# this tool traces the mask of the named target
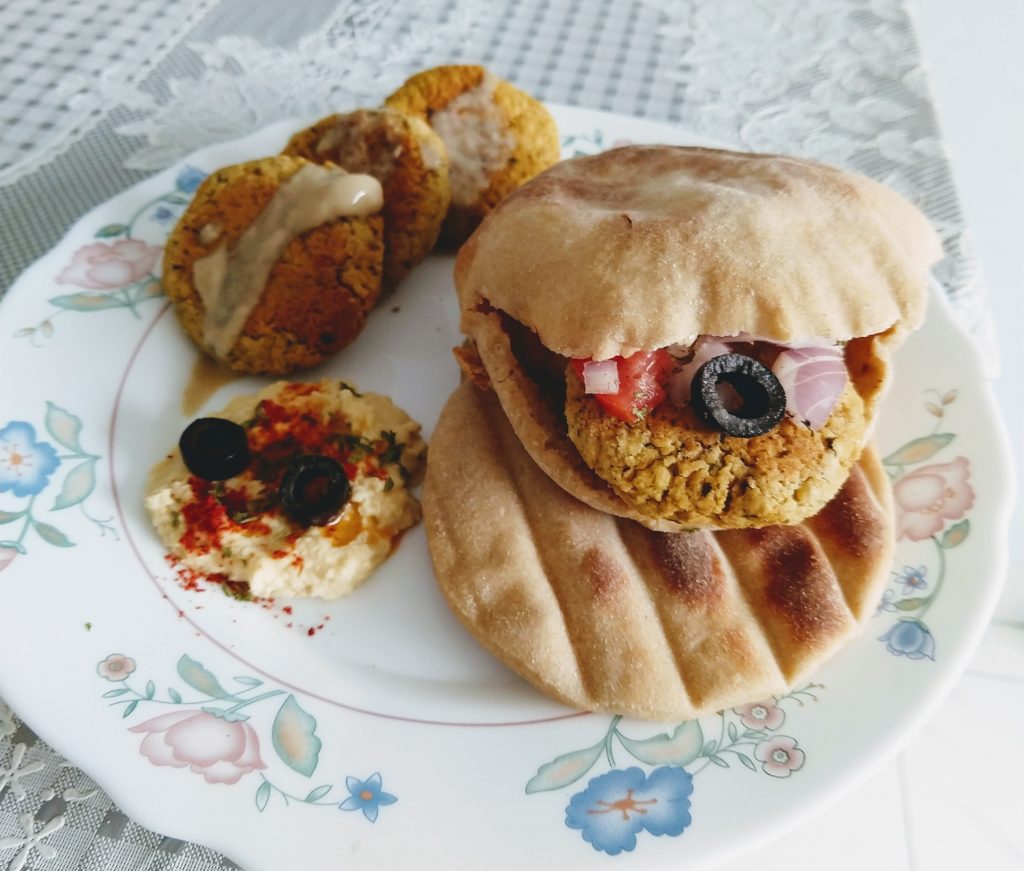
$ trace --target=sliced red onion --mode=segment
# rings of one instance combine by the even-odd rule
[[[620,389],[620,382],[617,360],[606,360],[602,361],[589,361],[583,365],[583,379],[586,394],[617,394]]]
[[[811,429],[819,429],[830,416],[846,384],[847,376],[843,348],[835,343],[825,347],[821,346],[789,348],[781,352],[771,368],[784,388],[787,398],[787,409],[796,419],[806,422]]]
[[[680,369],[670,375],[665,385],[666,393],[670,402],[679,408],[690,401],[691,383],[698,369],[709,360],[720,355],[730,353],[730,347],[717,337],[703,336],[694,345],[692,359]]]

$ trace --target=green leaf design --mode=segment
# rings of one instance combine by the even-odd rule
[[[172,702],[176,704],[181,704],[182,698],[179,692],[173,688],[168,688],[167,693]]]
[[[317,720],[300,706],[293,695],[289,694],[277,713],[272,728],[272,737],[273,745],[279,757],[292,769],[308,777],[315,771],[322,743],[315,733]]]
[[[122,718],[127,718],[134,712],[138,705],[139,701],[135,700],[126,706],[122,713]]]
[[[634,758],[651,765],[674,765],[685,766],[701,755],[701,747],[704,736],[698,720],[691,720],[679,724],[671,734],[663,733],[645,740],[636,741],[620,736],[623,745]]]
[[[713,740],[705,744],[698,755],[705,757],[709,757],[714,754],[714,753],[717,748],[717,741]]]
[[[235,676],[234,679],[237,683],[250,687],[255,687],[263,684],[262,680],[256,678],[245,676]]]
[[[122,687],[117,689],[111,690],[103,694],[102,698],[112,698],[121,696],[131,691],[127,688]]]
[[[318,787],[309,792],[309,793],[304,800],[306,802],[314,802],[323,797],[331,791],[332,787],[329,783]]]
[[[82,427],[82,422],[78,417],[48,401],[46,414],[44,422],[47,430],[54,439],[64,447],[77,453],[83,453],[79,439]]]
[[[756,771],[756,767],[754,763],[750,758],[745,755],[741,754],[737,754],[738,757],[741,763],[751,771]]]
[[[98,230],[95,234],[96,238],[108,238],[118,236],[127,233],[129,229],[125,224],[108,224]]]
[[[187,205],[191,201],[187,197],[174,193],[170,193],[160,198],[165,202],[176,205]]]
[[[728,725],[727,731],[731,742],[734,743],[737,741],[738,736],[738,732],[737,728],[734,723],[730,722]]]
[[[202,664],[186,655],[182,655],[177,664],[177,671],[179,675],[188,685],[212,698],[223,698],[229,695],[221,686],[213,674],[206,669]]]
[[[573,783],[585,774],[594,764],[604,748],[604,741],[590,747],[564,754],[549,762],[542,765],[526,785],[526,794],[557,789]]]
[[[939,545],[944,549],[948,549],[956,546],[962,543],[968,536],[970,529],[970,525],[969,520],[965,519],[955,524],[944,533]]]
[[[711,762],[720,767],[729,768],[729,763],[725,759],[720,756],[716,755],[712,755],[708,757]]]
[[[26,549],[24,547],[20,542],[13,540],[2,540],[0,543],[0,547],[11,548],[17,551],[18,553],[23,555],[27,553]]]
[[[147,700],[151,700],[155,697],[156,688],[154,683],[152,680],[148,680],[146,685],[145,692],[145,697]]]
[[[55,527],[37,520],[33,518],[31,522],[34,529],[46,542],[52,545],[60,547],[71,547],[75,545],[65,534]]]
[[[88,312],[128,306],[125,302],[114,296],[107,294],[89,293],[82,292],[50,298],[49,302],[59,308],[83,312]]]
[[[894,603],[896,608],[902,611],[911,611],[916,610],[925,605],[928,600],[928,597],[915,597],[911,598],[904,598]]]
[[[255,796],[255,803],[258,810],[262,813],[268,804],[272,789],[269,781],[264,781],[257,790]]]
[[[23,516],[27,512],[23,511],[17,512],[12,512],[0,510],[0,524],[12,522]]]
[[[89,459],[72,469],[65,478],[61,490],[54,503],[53,510],[61,510],[83,502],[93,491],[95,484],[95,459]]]
[[[36,331],[34,327],[27,327],[17,330],[13,335],[13,337],[18,338],[24,338],[33,335]]]
[[[884,465],[903,466],[919,463],[930,458],[939,450],[947,445],[955,438],[955,434],[949,433],[937,433],[909,441],[892,454],[883,460]]]

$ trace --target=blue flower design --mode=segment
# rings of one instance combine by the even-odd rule
[[[873,615],[876,616],[884,611],[893,612],[899,610],[894,602],[895,594],[892,590],[885,590],[880,600]]]
[[[916,660],[924,658],[935,660],[935,640],[925,625],[918,620],[910,619],[903,619],[895,623],[888,631],[877,639],[886,643],[888,652],[896,656],[905,656],[909,659]]]
[[[171,210],[164,206],[160,206],[153,212],[152,217],[153,220],[159,223],[165,223],[175,215]]]
[[[176,179],[176,186],[182,193],[193,193],[199,186],[206,177],[206,173],[196,167],[185,165],[179,172]]]
[[[926,579],[927,569],[925,565],[914,567],[904,565],[902,573],[895,573],[898,581],[903,584],[903,594],[906,595],[915,591],[922,591],[927,588],[928,584]]]
[[[346,778],[346,785],[351,795],[339,805],[339,810],[350,811],[361,810],[368,821],[373,822],[377,819],[380,806],[393,804],[397,801],[397,797],[382,790],[382,779],[380,773],[373,773],[365,782],[350,776]]]
[[[691,774],[680,767],[658,767],[647,777],[640,768],[634,767],[623,770],[614,770],[591,780],[584,791],[573,796],[566,810],[566,826],[581,830],[583,839],[596,849],[614,855],[635,849],[637,832],[645,829],[652,834],[678,836],[691,822],[689,797],[693,790]]]
[[[36,431],[29,423],[15,420],[0,430],[0,493],[10,489],[16,497],[38,494],[44,489],[50,476],[56,469],[60,462],[53,447],[45,442],[36,442]]]

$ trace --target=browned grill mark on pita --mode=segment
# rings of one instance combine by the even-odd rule
[[[841,627],[849,615],[845,613],[845,599],[840,599],[844,608],[839,607],[835,593],[841,592],[837,579],[813,540],[803,530],[786,529],[773,546],[769,544],[769,554],[765,562],[768,578],[765,593],[766,600],[787,621],[796,639],[806,644],[815,644],[824,636]]]
[[[874,586],[864,586],[863,577],[867,566],[882,568],[891,561],[892,535],[886,520],[890,515],[891,494],[888,480],[883,473],[878,473],[876,460],[874,466],[863,462],[854,468],[839,494],[821,511],[804,524],[806,531],[814,537],[834,569],[848,606],[857,621],[862,623],[867,619],[875,605],[878,591]],[[872,470],[879,474],[868,474]]]
[[[718,532],[715,538],[731,564],[753,613],[762,626],[780,669],[788,681],[805,673],[825,655],[828,648],[852,634],[857,623],[847,606],[838,579],[814,539],[800,526]]]
[[[720,563],[716,560],[708,539],[703,535],[691,533],[674,534],[652,534],[647,537],[651,554],[660,571],[660,575],[669,591],[680,598],[684,603],[710,605],[721,601],[725,594],[725,577]]]
[[[878,511],[863,474],[855,468],[837,495],[808,523],[816,532],[827,550],[857,558],[862,558],[878,550],[886,540],[885,531],[878,517]]]
[[[705,531],[677,534],[656,533],[622,518],[613,519],[625,547],[658,612],[662,628],[694,715],[776,691],[782,692],[786,684],[764,632],[749,609],[737,581],[728,571],[726,561],[715,544],[715,536]]]
[[[649,540],[659,535],[623,518],[607,517],[601,526],[608,531],[608,537],[616,536],[621,547],[623,559],[627,562],[638,595],[644,596],[647,603],[657,618],[657,628],[670,658],[679,684],[677,697],[679,701],[677,707],[680,717],[695,717],[697,712],[690,685],[691,676],[686,668],[687,660],[683,653],[685,646],[681,641],[678,621],[674,619],[672,603],[668,602],[655,581],[656,571],[652,565],[649,549]]]
[[[591,547],[583,553],[580,569],[584,576],[589,580],[591,592],[594,600],[599,603],[613,600],[615,592],[620,591],[626,584],[625,569],[620,565],[608,554],[596,547]]]

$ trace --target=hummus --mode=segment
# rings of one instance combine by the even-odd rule
[[[206,481],[190,473],[177,447],[152,469],[144,505],[173,560],[185,568],[214,580],[246,584],[252,596],[270,598],[304,596],[335,598],[351,593],[391,553],[401,533],[421,520],[420,506],[409,490],[420,480],[425,462],[425,445],[418,425],[384,395],[362,394],[343,382],[328,380],[314,383],[275,382],[255,395],[238,397],[216,416],[232,420],[245,428],[252,460],[244,472],[223,481]],[[323,454],[341,462],[352,490],[345,506],[327,524],[304,527],[288,517],[281,508],[278,490],[288,461],[301,454]]]

